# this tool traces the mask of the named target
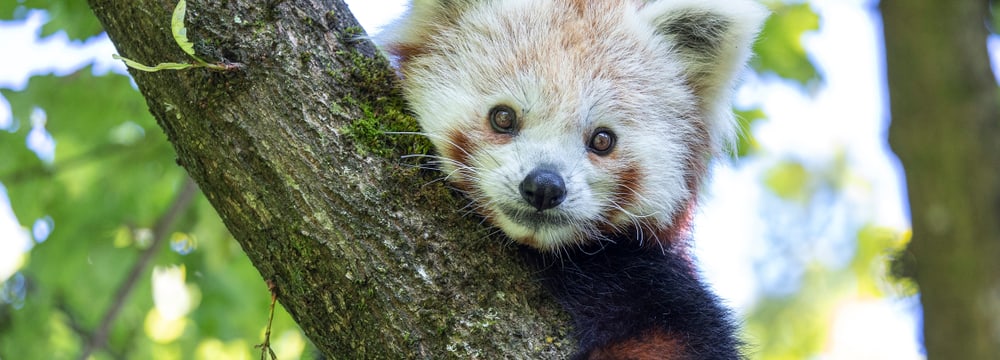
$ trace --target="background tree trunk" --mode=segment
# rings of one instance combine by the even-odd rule
[[[915,260],[909,270],[919,284],[924,312],[925,345],[930,359],[990,359],[1000,354],[1000,99],[986,49],[987,24],[989,13],[988,0],[882,0],[881,7],[883,16],[892,119],[890,142],[906,170],[914,237],[908,250]]]
[[[370,42],[356,37],[362,32],[342,1],[332,0],[190,1],[187,7],[187,34],[200,57],[210,62],[223,60],[244,64],[241,70],[217,71],[202,68],[151,73],[131,71],[152,112],[177,151],[178,161],[198,183],[264,279],[274,283],[279,299],[318,348],[330,358],[456,358],[487,357],[540,358],[563,357],[574,347],[567,335],[566,318],[532,280],[507,241],[491,234],[461,210],[466,202],[432,180],[442,175],[402,164],[399,156],[428,148],[419,136],[382,134],[382,130],[417,130],[411,118],[405,117],[392,72]],[[147,64],[191,61],[172,39],[170,27],[174,1],[134,0],[126,1],[90,0],[91,6],[122,56]]]

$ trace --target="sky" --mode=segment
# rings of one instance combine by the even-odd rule
[[[826,81],[813,95],[804,94],[797,86],[773,77],[748,76],[736,97],[738,107],[760,106],[770,118],[752,129],[763,151],[738,162],[724,162],[714,168],[714,176],[696,220],[696,254],[707,278],[722,298],[739,311],[750,310],[763,291],[782,291],[789,277],[786,269],[797,267],[763,250],[768,245],[758,240],[776,233],[755,215],[768,208],[769,216],[787,217],[790,222],[803,220],[802,215],[818,209],[783,208],[757,184],[769,168],[784,160],[800,161],[808,168],[821,169],[844,156],[853,174],[842,196],[821,205],[831,215],[797,235],[804,237],[798,256],[834,266],[849,260],[855,243],[850,224],[866,221],[901,231],[909,228],[901,169],[885,142],[888,123],[879,20],[872,0],[815,0],[810,2],[822,17],[821,31],[804,37],[805,46]],[[0,59],[0,87],[21,90],[31,75],[52,73],[65,75],[91,63],[95,73],[126,73],[124,66],[110,57],[116,51],[105,35],[82,42],[70,42],[62,32],[41,40],[36,37],[46,15],[32,11],[24,22],[0,22],[0,46],[10,55]],[[837,309],[829,345],[819,359],[922,359],[917,337],[917,303],[912,299],[861,300],[845,303]],[[22,263],[24,253],[59,226],[48,219],[17,219],[11,210],[5,188],[0,183],[0,281],[11,276]],[[351,10],[371,35],[406,9],[404,0],[347,0]],[[0,97],[0,130],[16,125],[6,101]],[[774,276],[756,276],[759,265],[772,266]],[[992,54],[1000,53],[1000,41],[995,37],[988,43]],[[994,70],[1000,69],[1000,56],[993,56]]]

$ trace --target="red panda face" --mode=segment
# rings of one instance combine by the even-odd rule
[[[432,2],[437,6],[416,2],[409,18],[396,25],[397,39],[389,39],[387,47],[398,55],[406,96],[424,131],[443,157],[441,171],[470,197],[479,212],[514,240],[544,250],[599,241],[616,232],[641,231],[653,236],[682,225],[704,173],[705,162],[720,134],[730,131],[730,111],[718,112],[718,97],[728,101],[728,89],[735,64],[720,75],[700,61],[732,50],[723,48],[732,42],[726,35],[733,23],[722,15],[689,8],[698,2],[691,0],[665,6],[634,1],[580,1],[501,0]],[[721,27],[704,34],[696,20],[697,31],[670,22],[678,17],[697,20],[700,16]],[[729,56],[746,57],[746,49]]]

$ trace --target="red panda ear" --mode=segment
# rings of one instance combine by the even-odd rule
[[[763,6],[752,0],[660,0],[649,2],[640,9],[640,15],[652,24],[658,35],[662,36],[677,52],[689,78],[693,82],[700,97],[711,98],[719,91],[731,87],[736,74],[743,68],[750,54],[752,44],[767,13]]]
[[[750,55],[754,40],[767,14],[767,10],[754,0],[655,0],[648,2],[638,10],[639,16],[654,28],[655,33],[669,45],[672,56],[677,59],[699,102],[710,128],[712,137],[717,149],[732,140],[735,130],[732,124],[730,97],[739,74],[743,70]]]
[[[465,9],[475,4],[478,0],[412,0],[408,11],[400,18],[382,30],[375,40],[390,54],[394,56],[397,63],[403,64],[409,59],[422,53],[428,41],[446,27],[452,25]]]

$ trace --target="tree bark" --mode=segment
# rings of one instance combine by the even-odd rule
[[[986,46],[988,12],[988,0],[883,0],[880,5],[883,14],[891,113],[890,143],[906,170],[914,237],[908,250],[914,260],[909,269],[919,285],[924,313],[925,345],[929,359],[989,359],[1000,355],[1000,95],[989,62]]]
[[[239,0],[235,1],[189,1],[187,8],[187,33],[201,59],[243,64],[239,69],[223,71],[200,68],[150,73],[131,71],[151,111],[176,149],[178,161],[198,184],[263,277],[275,285],[278,298],[321,352],[330,358],[474,358],[478,357],[547,358],[564,357],[573,350],[564,313],[534,282],[510,242],[492,234],[463,210],[466,201],[449,192],[436,178],[442,175],[405,164],[399,156],[428,149],[425,141],[414,135],[390,135],[383,131],[417,131],[412,119],[406,116],[391,69],[370,42],[358,36],[363,33],[341,0]],[[88,0],[121,55],[146,64],[191,61],[172,39],[170,24],[175,1],[133,0]]]

